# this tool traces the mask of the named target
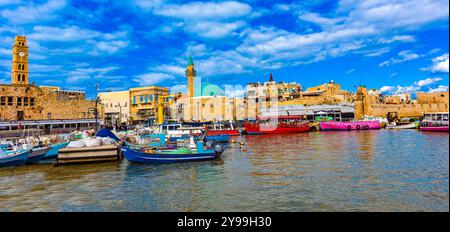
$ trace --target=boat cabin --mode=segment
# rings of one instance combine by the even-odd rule
[[[448,126],[449,124],[449,112],[439,112],[435,113],[424,113],[422,122],[420,123],[423,125],[428,124],[426,125],[430,124],[434,126]]]

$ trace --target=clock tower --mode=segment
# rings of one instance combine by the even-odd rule
[[[11,83],[14,84],[26,85],[29,84],[28,73],[28,47],[26,43],[26,37],[24,36],[17,36],[16,35],[14,44],[12,48],[12,70]]]

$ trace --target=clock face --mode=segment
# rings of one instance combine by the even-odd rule
[[[20,51],[19,54],[19,56],[23,57],[25,54],[23,51]]]

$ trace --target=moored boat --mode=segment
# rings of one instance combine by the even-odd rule
[[[425,113],[422,121],[421,121],[419,129],[422,131],[439,132],[448,132],[449,130],[449,113],[447,112],[440,112],[438,113]]]
[[[25,164],[32,150],[28,150],[20,149],[16,151],[12,151],[2,150],[0,148],[0,167],[11,166]]]
[[[228,123],[230,124],[227,126],[223,123],[215,123],[213,124],[208,126],[207,125],[205,129],[206,133],[206,136],[229,135],[227,136],[239,136],[240,134],[239,130],[234,129],[234,127],[232,123]]]
[[[69,143],[70,142],[64,142],[60,143],[53,144],[50,146],[50,150],[48,151],[47,152],[43,158],[44,159],[49,159],[56,158],[58,156],[59,150],[66,147]]]
[[[46,146],[42,146],[38,147],[33,147],[31,150],[31,152],[26,162],[29,163],[37,162],[38,161],[42,159],[51,148],[52,147]]]
[[[258,117],[256,123],[244,123],[245,128],[243,132],[245,134],[278,134],[291,133],[308,132],[310,129],[309,122],[303,121],[303,117],[299,116],[278,116],[272,117]]]
[[[144,163],[170,163],[183,162],[196,161],[211,160],[216,159],[220,157],[223,151],[223,147],[219,143],[212,148],[205,149],[202,141],[198,141],[196,145],[196,149],[191,149],[184,147],[173,149],[135,149],[129,146],[122,146],[121,150],[124,156],[129,162]]]
[[[382,124],[378,121],[373,120],[375,121],[359,121],[339,122],[335,121],[321,122],[320,125],[320,129],[325,131],[330,130],[363,130],[376,129],[380,129]]]
[[[403,125],[388,125],[384,128],[389,129],[417,129],[417,125],[414,121],[413,123],[411,123]]]

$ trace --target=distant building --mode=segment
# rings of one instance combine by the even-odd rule
[[[411,100],[409,93],[389,96],[385,96],[373,94],[369,94],[369,91],[364,87],[359,87],[355,96],[355,117],[359,119],[365,116],[386,117],[388,113],[397,113],[398,117],[413,117],[420,118],[424,113],[445,112],[449,112],[449,92],[426,93],[420,92],[416,92],[417,100]]]
[[[104,117],[105,123],[113,125],[122,123],[126,123],[129,121],[130,111],[130,91],[126,90],[127,91],[103,92],[98,94],[100,102],[103,107],[104,111]]]
[[[96,105],[94,100],[85,100],[85,93],[82,91],[63,90],[58,87],[50,86],[37,86],[33,83],[29,84],[28,61],[28,48],[25,36],[16,36],[12,51],[12,61],[11,84],[0,84],[0,121],[4,122],[2,125],[7,125],[4,121],[9,121],[11,126],[5,126],[9,129],[17,128],[18,124],[26,124],[32,126],[40,125],[47,129],[51,127],[52,120],[72,120],[76,127],[81,127],[78,123],[72,119],[91,119],[95,118]],[[46,124],[39,124],[38,120],[46,120]],[[99,107],[98,112],[100,116],[102,112]],[[21,121],[35,121],[26,123]],[[81,120],[85,123],[90,120]]]

